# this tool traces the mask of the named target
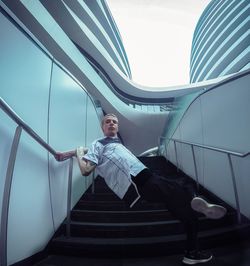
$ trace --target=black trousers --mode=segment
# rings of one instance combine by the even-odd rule
[[[149,202],[160,202],[165,204],[170,213],[182,222],[187,236],[186,246],[186,250],[190,251],[198,249],[198,218],[197,214],[191,207],[190,203],[193,197],[187,190],[173,179],[167,177],[163,177],[151,172],[149,169],[145,169],[132,179],[135,183],[142,198],[143,199]]]

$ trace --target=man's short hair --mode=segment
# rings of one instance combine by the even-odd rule
[[[105,118],[109,116],[114,117],[118,120],[118,118],[115,114],[111,113],[108,114],[107,114],[102,118],[101,125],[103,126]]]

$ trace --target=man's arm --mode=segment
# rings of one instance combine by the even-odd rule
[[[83,147],[79,147],[78,149],[77,147],[76,153],[77,159],[82,175],[87,176],[92,172],[93,172],[96,167],[96,164],[91,161],[87,160],[81,157],[87,153],[88,149]]]
[[[56,153],[55,158],[57,161],[63,161],[68,159],[71,157],[76,156],[77,158],[78,164],[81,171],[82,175],[87,176],[93,171],[95,170],[96,164],[88,160],[81,158],[88,152],[88,148],[80,147],[79,147],[75,150],[64,152],[58,152]]]

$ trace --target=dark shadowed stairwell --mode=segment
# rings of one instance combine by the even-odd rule
[[[149,203],[141,200],[133,208],[129,208],[126,204],[110,191],[101,177],[97,177],[95,183],[95,193],[90,187],[73,209],[71,213],[70,236],[66,236],[66,222],[63,223],[47,247],[48,257],[36,265],[44,266],[49,265],[151,265],[180,265],[184,248],[185,235],[181,223],[172,216],[163,204]],[[228,209],[227,215],[221,220],[209,220],[200,215],[200,244],[203,249],[212,249],[217,258],[206,265],[237,265],[230,263],[234,262],[238,265],[250,265],[250,246],[248,242],[250,231],[249,221],[243,216],[241,225],[237,223],[236,211],[214,195],[200,187],[199,193],[212,202],[222,204]],[[195,184],[192,179],[185,175],[163,157],[142,157],[141,160],[152,170],[181,182],[191,193],[197,193],[194,188]],[[243,257],[239,256],[240,252],[246,256],[249,264],[245,264]],[[236,247],[228,246],[237,243]],[[216,264],[219,258],[220,264]],[[230,248],[234,248],[229,253]]]

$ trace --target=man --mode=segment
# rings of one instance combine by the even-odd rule
[[[209,218],[214,219],[218,219],[224,216],[226,212],[225,208],[219,205],[211,204],[207,203],[204,199],[197,197],[192,198],[188,192],[181,186],[169,178],[160,176],[152,172],[135,156],[122,144],[117,136],[118,130],[118,118],[113,114],[106,114],[102,121],[102,129],[105,137],[94,141],[90,149],[81,147],[76,150],[62,153],[57,153],[55,157],[59,162],[73,156],[77,157],[79,165],[82,175],[87,176],[95,169],[100,176],[102,176],[109,187],[118,197],[127,201],[131,208],[141,198],[150,202],[163,202],[171,213],[177,218],[183,222],[187,236],[186,247],[186,251],[183,259],[183,263],[188,264],[204,263],[212,260],[212,255],[199,250],[198,243],[198,221],[197,212],[202,213]]]

